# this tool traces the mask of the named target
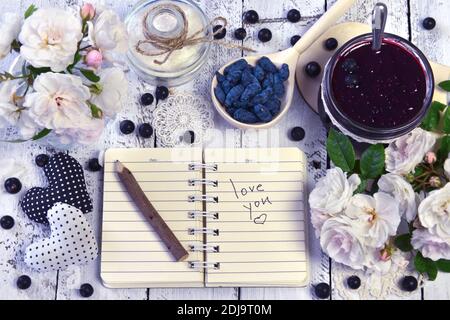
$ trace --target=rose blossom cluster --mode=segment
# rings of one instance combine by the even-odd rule
[[[326,176],[320,179],[308,198],[311,211],[311,221],[319,238],[322,249],[334,260],[356,269],[366,268],[381,271],[387,271],[392,263],[403,264],[407,261],[398,257],[402,254],[392,246],[392,237],[398,235],[398,229],[402,219],[414,226],[411,242],[414,249],[420,251],[424,257],[434,260],[450,259],[450,183],[434,191],[420,195],[415,192],[408,178],[420,163],[431,164],[436,161],[436,155],[432,150],[436,147],[437,135],[418,128],[390,144],[385,150],[386,173],[377,181],[378,191],[372,195],[359,193],[360,177],[356,174],[349,176],[339,168],[328,169]],[[444,164],[445,175],[450,179],[450,158]]]
[[[17,127],[22,139],[28,140],[37,136],[44,131],[52,134],[63,144],[75,143],[89,144],[98,140],[102,133],[107,119],[112,118],[120,111],[127,96],[128,84],[123,70],[117,66],[127,49],[127,34],[125,26],[115,12],[101,7],[95,7],[91,4],[85,4],[81,8],[64,10],[55,8],[41,9],[34,9],[31,15],[25,18],[13,13],[4,13],[0,29],[2,36],[0,40],[0,58],[4,58],[12,51],[17,51],[25,62],[21,76],[11,75],[0,83],[0,128]]]

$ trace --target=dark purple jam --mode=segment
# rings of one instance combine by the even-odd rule
[[[401,46],[388,40],[384,40],[381,51],[377,52],[373,51],[370,42],[365,42],[358,44],[344,52],[338,61],[332,76],[332,89],[337,106],[346,117],[358,124],[373,128],[387,129],[400,127],[409,123],[418,116],[423,106],[426,95],[426,75],[417,58]]]

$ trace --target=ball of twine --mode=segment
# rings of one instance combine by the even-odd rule
[[[226,42],[214,40],[214,36],[222,32],[226,27],[228,23],[224,17],[217,17],[213,19],[203,28],[188,36],[189,30],[189,22],[183,9],[176,5],[172,4],[164,4],[153,7],[144,15],[142,23],[145,40],[139,40],[135,47],[136,51],[142,55],[154,57],[164,55],[166,56],[161,60],[154,59],[155,64],[161,65],[167,62],[170,57],[176,50],[180,50],[188,46],[192,46],[203,43],[212,43],[226,47],[231,48],[239,49],[247,51],[254,52],[256,51],[251,48]],[[162,9],[176,10],[181,15],[183,22],[183,27],[179,35],[172,37],[163,37],[153,33],[148,29],[147,20],[150,14],[151,14]],[[214,25],[220,25],[220,28],[213,32],[211,37],[207,35],[209,28]],[[147,44],[153,45],[154,49],[147,49],[142,47]]]

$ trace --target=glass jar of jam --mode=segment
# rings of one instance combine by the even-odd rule
[[[365,34],[351,40],[339,49],[326,65],[322,85],[321,100],[324,110],[334,126],[358,142],[371,143],[388,143],[397,138],[410,132],[420,124],[432,102],[434,90],[434,77],[430,64],[422,52],[408,41],[398,36],[386,33],[383,38],[381,50],[376,52],[372,48],[372,34]]]

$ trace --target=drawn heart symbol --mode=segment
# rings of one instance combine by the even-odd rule
[[[64,153],[60,153],[53,156],[44,168],[44,173],[50,185],[46,188],[32,188],[27,192],[21,202],[22,211],[32,220],[39,223],[48,224],[47,215],[48,210],[57,202],[67,203],[79,209],[84,213],[90,212],[93,208],[92,203],[86,188],[83,169],[79,162],[72,157]]]
[[[267,218],[267,214],[263,214],[255,218],[253,219],[255,220],[253,220],[255,224],[264,224],[266,222]]]
[[[61,203],[56,203],[48,212],[48,219],[51,230],[51,237],[33,243],[26,248],[25,261],[28,266],[37,271],[43,272],[59,270],[63,270],[72,265],[84,265],[94,260],[98,254],[98,246],[92,229],[81,210],[67,204]]]

